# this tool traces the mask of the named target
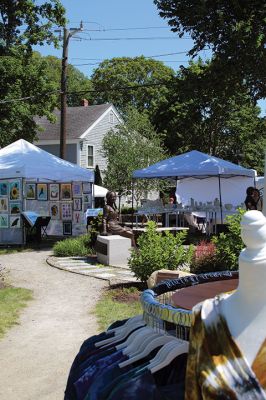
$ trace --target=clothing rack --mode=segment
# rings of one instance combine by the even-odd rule
[[[189,329],[191,325],[191,310],[186,310],[181,308],[177,308],[171,305],[171,295],[176,291],[186,287],[194,286],[199,284],[223,280],[234,279],[238,279],[238,271],[220,271],[218,272],[205,273],[197,275],[192,275],[175,279],[162,281],[151,289],[145,290],[141,295],[140,299],[143,311],[143,318],[148,326],[150,326],[158,330],[173,334],[178,338],[185,340],[189,340]]]

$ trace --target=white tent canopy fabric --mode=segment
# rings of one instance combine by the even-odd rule
[[[192,199],[198,203],[202,202],[204,204],[211,202],[213,206],[215,199],[220,201],[219,182],[217,177],[208,177],[210,178],[202,179],[188,178],[177,181],[176,192],[176,199],[178,203],[182,203],[183,206],[190,206],[192,201],[190,200]],[[235,207],[240,205],[244,202],[246,195],[246,190],[248,186],[254,186],[254,179],[249,177],[243,177],[235,176],[237,177],[223,178],[220,179],[221,196],[221,202],[223,205],[230,204]]]
[[[255,171],[251,169],[247,169],[240,166],[213,156],[208,155],[195,150],[161,161],[144,169],[134,171],[133,176],[135,178],[144,178],[148,179],[153,178],[170,178],[181,179],[185,177],[201,177],[218,176],[222,177],[239,176],[246,176],[255,178]]]
[[[76,165],[61,159],[45,151],[22,139],[21,139],[0,150],[0,179],[16,178],[17,177],[28,179],[43,181],[70,182],[74,181],[93,182],[94,180],[94,172],[80,167]]]
[[[99,186],[95,184],[93,185],[94,191],[94,197],[105,197],[108,191],[109,190],[101,186]]]

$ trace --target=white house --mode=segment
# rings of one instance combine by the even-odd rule
[[[123,122],[121,117],[115,107],[111,104],[92,105],[91,107],[85,99],[83,102],[84,105],[79,107],[68,107],[66,115],[66,160],[76,164],[84,168],[93,169],[98,165],[102,174],[106,168],[106,159],[101,155],[102,141],[108,131]],[[46,117],[36,117],[35,120],[41,129],[37,134],[37,138],[34,142],[35,145],[48,152],[59,157],[60,151],[60,110],[55,110],[54,112],[56,119],[55,123],[49,122]]]

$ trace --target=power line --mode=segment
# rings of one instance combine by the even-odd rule
[[[155,83],[136,85],[112,87],[108,87],[104,89],[90,89],[78,91],[66,91],[67,95],[76,94],[97,93],[104,93],[112,91],[118,91],[133,90],[137,89],[153,87],[166,86],[172,85],[172,81],[170,80],[168,81]],[[4,100],[0,100],[0,104],[10,103],[15,102],[27,100],[34,99],[40,96],[44,96],[52,94],[62,94],[61,90],[56,90],[58,91],[54,91],[45,93],[39,93],[32,96],[29,96],[18,98]]]
[[[181,52],[167,53],[163,54],[147,56],[139,55],[140,56],[135,56],[135,58],[143,57],[148,58],[154,58],[174,55],[187,54],[187,51],[183,51]],[[70,59],[75,60],[84,60],[99,61],[103,61],[107,59],[91,58],[87,58],[73,57]],[[120,57],[113,57],[116,58],[122,58]]]
[[[96,62],[94,63],[90,63],[74,64],[70,64],[73,66],[79,66],[94,65],[98,65],[102,63],[100,62]],[[176,63],[180,63],[180,62],[184,63],[188,62],[187,63],[191,60],[168,60],[163,62]],[[125,62],[126,64],[127,60],[121,60],[121,63]],[[127,62],[133,61],[131,60]]]
[[[166,36],[162,36],[160,37],[132,37],[114,38],[91,38],[75,37],[77,38],[86,41],[119,41],[126,40],[124,41],[139,40],[176,40],[181,39],[178,37]],[[181,38],[182,39],[187,40],[185,39],[190,40],[190,38]]]

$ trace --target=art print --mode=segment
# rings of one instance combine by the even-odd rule
[[[84,182],[83,185],[83,193],[92,193],[92,184],[87,182]]]
[[[72,203],[62,203],[61,206],[61,216],[62,220],[72,220]]]
[[[81,197],[82,195],[82,183],[80,182],[73,182],[72,185],[72,191],[73,197]]]
[[[74,198],[73,201],[73,210],[76,211],[81,211],[82,209],[82,199],[80,198]]]
[[[49,199],[53,201],[58,201],[59,199],[59,184],[50,184],[49,187]]]
[[[47,201],[48,199],[48,195],[47,184],[42,183],[38,183],[37,186],[37,200],[42,201]]]
[[[20,216],[10,216],[10,228],[20,228],[21,226]]]
[[[66,235],[71,236],[72,234],[72,222],[70,221],[64,221],[63,224],[63,235]]]
[[[10,200],[20,200],[21,196],[20,182],[18,179],[17,181],[13,181],[9,183],[9,196]]]
[[[30,200],[31,199],[36,199],[36,184],[34,183],[26,183],[25,188],[25,190],[26,198]]]
[[[8,214],[0,214],[0,228],[7,228],[9,227],[8,222]]]
[[[71,188],[71,184],[62,184],[60,185],[61,193],[61,200],[71,200],[72,196]]]
[[[85,213],[87,210],[87,209],[91,208],[89,203],[83,203],[83,209]]]
[[[0,198],[0,212],[8,212],[8,198]]]
[[[19,202],[10,202],[10,214],[19,214],[21,211],[21,203]]]
[[[83,194],[83,202],[86,203],[87,203],[91,204],[92,202],[92,198],[91,194]]]
[[[84,214],[82,212],[74,211],[73,214],[73,223],[78,224],[82,224],[84,221]]]
[[[7,197],[8,195],[9,183],[7,182],[2,182],[4,181],[0,182],[0,196]]]
[[[50,202],[50,215],[52,220],[56,220],[60,219],[60,206],[59,202]]]

